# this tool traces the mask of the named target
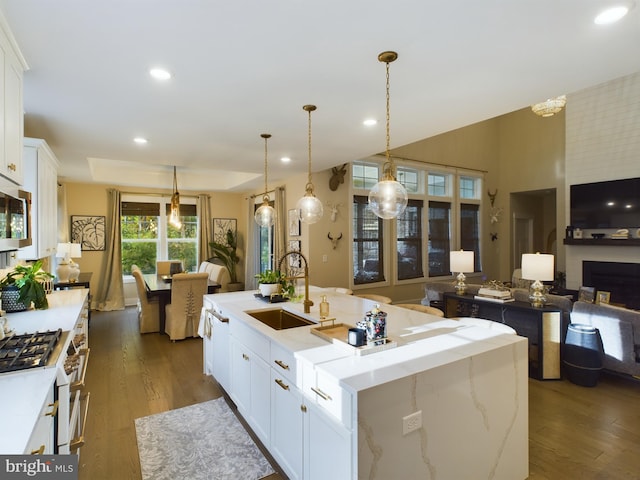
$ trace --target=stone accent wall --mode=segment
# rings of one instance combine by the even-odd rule
[[[566,111],[566,159],[565,170],[566,176],[565,195],[569,200],[569,185],[616,179],[640,177],[640,72],[592,87],[568,96]],[[567,287],[577,289],[582,283],[582,260],[631,262],[640,261],[640,247],[592,246],[566,246],[566,259]],[[569,201],[567,200],[565,212],[566,225],[569,225]]]

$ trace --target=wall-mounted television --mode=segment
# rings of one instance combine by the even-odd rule
[[[640,178],[631,178],[584,184],[570,185],[570,223],[574,228],[589,229],[620,229],[624,228],[633,229],[640,227]]]

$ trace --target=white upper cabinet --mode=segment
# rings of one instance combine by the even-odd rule
[[[18,257],[22,259],[31,260],[47,257],[55,253],[57,245],[57,181],[58,161],[52,151],[44,140],[29,138],[24,138],[23,160],[25,169],[24,189],[32,193],[31,223],[32,233],[32,245],[18,250]]]
[[[0,117],[0,178],[7,183],[22,186],[24,179],[23,175],[22,146],[24,127],[23,122],[24,118],[23,107],[23,73],[27,67],[23,57],[3,16],[0,13],[0,106],[3,113]]]

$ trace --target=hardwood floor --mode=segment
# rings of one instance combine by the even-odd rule
[[[90,333],[90,357],[85,388],[91,393],[88,419],[85,432],[86,444],[80,452],[79,480],[125,479],[136,480],[141,478],[134,423],[136,418],[190,405],[219,397],[222,393],[215,381],[202,374],[202,342],[198,338],[172,343],[166,335],[139,334],[135,308],[128,308],[123,312],[93,312]],[[566,381],[529,381],[530,480],[598,479],[640,479],[640,382],[603,374],[596,388],[581,387]],[[268,479],[275,480],[282,478],[276,474]]]

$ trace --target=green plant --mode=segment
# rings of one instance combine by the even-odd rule
[[[19,293],[19,297],[18,301],[29,307],[33,303],[35,309],[48,309],[48,303],[44,287],[43,282],[54,277],[49,273],[42,269],[42,259],[31,265],[16,265],[13,271],[9,272],[0,282],[0,287],[14,286],[18,288]]]
[[[231,283],[237,283],[238,281],[236,267],[240,260],[237,254],[237,233],[229,229],[226,233],[226,243],[210,242],[209,245],[213,252],[213,258],[217,258],[220,259],[229,272]]]
[[[255,276],[260,284],[272,284],[281,283],[283,279],[280,271],[274,270],[265,270],[265,271],[255,275]]]

